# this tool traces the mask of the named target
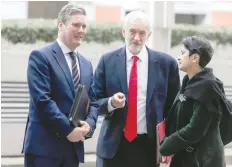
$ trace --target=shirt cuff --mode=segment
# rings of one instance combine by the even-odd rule
[[[111,105],[111,103],[112,97],[110,97],[108,101],[108,111],[109,113],[113,112],[116,108]]]

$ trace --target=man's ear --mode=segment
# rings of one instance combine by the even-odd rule
[[[57,24],[58,30],[61,31],[63,30],[63,24],[61,20],[59,20]]]
[[[124,28],[123,27],[121,34],[122,32],[122,35],[125,39],[125,33],[126,33]]]

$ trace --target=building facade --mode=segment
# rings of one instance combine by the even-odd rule
[[[74,3],[78,4],[86,9],[88,16],[88,20],[97,22],[102,23],[106,22],[111,23],[118,23],[122,21],[125,15],[129,12],[133,10],[138,9],[142,10],[146,12],[150,12],[151,1],[123,1],[121,0],[117,1],[99,0],[95,1],[91,0],[86,0],[84,1],[3,1],[1,14],[3,20],[10,19],[25,19],[36,18],[53,19],[57,18],[57,15],[62,6],[69,3]],[[174,5],[175,17],[175,23],[178,24],[208,25],[222,27],[232,27],[232,21],[230,20],[232,16],[232,1],[173,1]]]

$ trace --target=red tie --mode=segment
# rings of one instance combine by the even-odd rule
[[[128,111],[127,116],[126,123],[124,131],[124,135],[126,139],[130,142],[136,138],[137,134],[137,62],[138,58],[137,56],[133,56],[133,64],[131,70],[129,84],[128,102]]]

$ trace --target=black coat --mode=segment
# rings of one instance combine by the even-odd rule
[[[189,80],[188,76],[185,76],[183,80],[182,87],[170,111],[166,120],[166,137],[160,147],[160,151],[162,155],[174,155],[171,162],[170,167],[225,167],[224,148],[219,129],[221,116],[221,101],[220,103],[221,94],[220,89],[215,89],[222,86],[220,81],[214,77],[212,70],[207,68],[202,70],[202,71]]]

